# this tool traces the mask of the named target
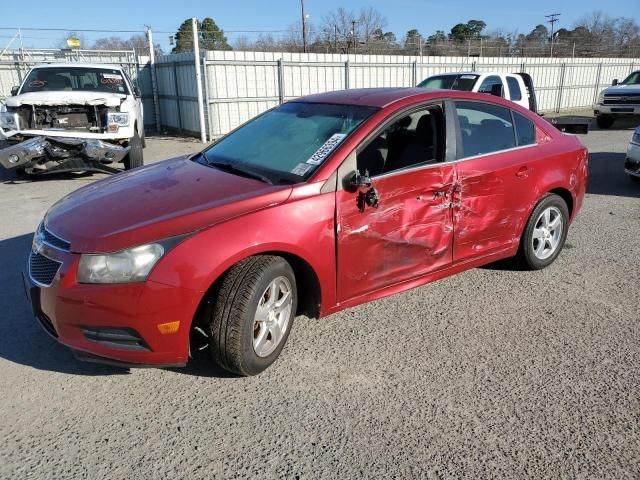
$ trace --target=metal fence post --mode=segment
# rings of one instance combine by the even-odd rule
[[[560,112],[562,103],[562,97],[564,86],[565,77],[566,69],[566,63],[562,63],[561,66],[561,70],[560,79],[557,98],[556,113]]]
[[[181,133],[183,129],[182,124],[180,104],[179,88],[179,84],[177,74],[177,62],[173,62],[173,66],[174,82],[175,96],[177,112],[178,122],[178,128]]]
[[[206,134],[206,130],[204,114],[204,104],[202,86],[202,76],[200,68],[200,56],[199,43],[198,22],[195,16],[192,20],[194,56],[195,75],[199,119],[200,135],[202,143],[206,143],[207,139]]]
[[[349,60],[346,60],[344,65],[345,69],[345,89],[349,89],[350,87],[350,64]]]
[[[418,83],[417,78],[417,61],[413,61],[412,64],[412,86],[416,87]]]
[[[597,104],[597,100],[599,93],[601,81],[602,63],[601,61],[598,65],[598,68],[596,78],[596,82],[594,88],[593,105]]]
[[[153,34],[151,28],[147,27],[147,34],[149,46],[150,58],[149,62],[150,66],[151,79],[153,99],[154,109],[155,122],[156,126],[156,131],[160,133],[161,125],[158,90],[155,61],[155,53],[153,41]]]
[[[202,63],[204,83],[205,89],[205,105],[207,121],[207,131],[209,140],[213,140],[213,129],[211,105],[209,84],[208,77],[208,65],[205,51],[205,56]]]
[[[278,92],[279,102],[281,105],[284,101],[285,94],[284,81],[284,68],[283,61],[281,58],[277,60],[277,66],[278,88]]]
[[[525,73],[526,71],[525,63],[523,61],[520,66],[520,69],[521,73]]]

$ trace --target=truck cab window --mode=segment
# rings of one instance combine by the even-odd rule
[[[507,82],[509,90],[510,96],[510,101],[518,101],[522,99],[522,93],[517,79],[511,76],[507,76]]]
[[[494,85],[504,85],[500,77],[496,75],[492,75],[483,80],[479,88],[478,92],[482,93],[491,94]]]

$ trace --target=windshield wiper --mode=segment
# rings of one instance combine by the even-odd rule
[[[257,179],[273,186],[273,182],[269,178],[254,171],[243,168],[239,165],[225,162],[216,162],[208,161],[206,165],[216,168],[220,170],[251,178]]]

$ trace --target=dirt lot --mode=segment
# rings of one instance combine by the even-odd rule
[[[640,186],[631,183],[621,170],[631,129],[620,128],[609,131],[593,131],[581,139],[590,149],[591,180],[584,209],[570,231],[566,248],[555,264],[541,272],[514,271],[503,265],[486,267],[316,321],[299,319],[279,362],[255,378],[232,378],[206,365],[191,365],[184,369],[120,369],[77,362],[69,351],[53,342],[32,319],[18,275],[25,262],[33,231],[49,206],[66,193],[97,179],[102,175],[56,177],[33,182],[17,182],[12,175],[0,171],[0,373],[0,478],[305,478],[638,478],[640,467],[640,310],[637,291],[640,284]],[[152,161],[201,147],[190,140],[150,138],[146,156]]]

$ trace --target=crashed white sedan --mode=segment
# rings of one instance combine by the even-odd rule
[[[19,87],[14,87],[0,113],[0,137],[9,145],[0,150],[0,163],[4,168],[32,174],[40,174],[65,171],[98,171],[113,173],[120,171],[112,165],[122,161],[126,170],[143,165],[144,130],[143,111],[140,91],[122,67],[96,64],[64,63],[39,65],[31,69]]]

